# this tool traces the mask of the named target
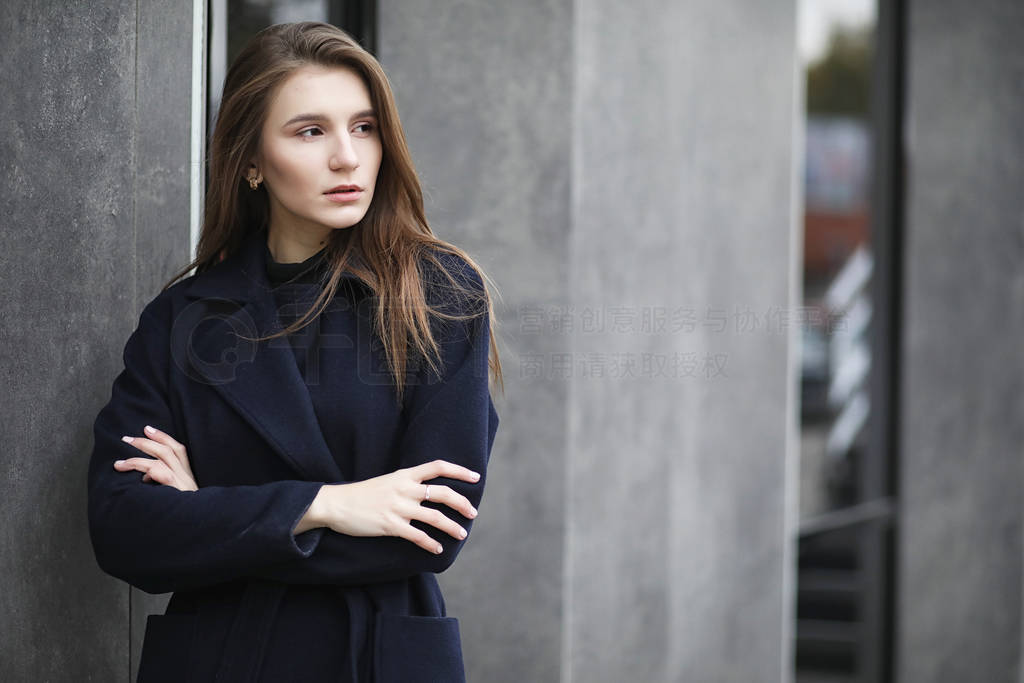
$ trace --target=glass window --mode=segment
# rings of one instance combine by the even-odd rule
[[[887,343],[892,332],[886,318],[898,279],[891,276],[894,213],[890,146],[894,144],[894,74],[898,68],[895,4],[868,0],[799,0],[799,44],[806,82],[804,156],[804,237],[802,341],[800,465],[795,667],[798,683],[888,681],[891,677],[892,538],[891,534],[893,451],[887,435],[893,380]]]

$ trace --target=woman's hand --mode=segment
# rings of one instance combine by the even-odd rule
[[[325,526],[337,532],[353,536],[394,536],[404,538],[431,552],[441,553],[444,548],[426,533],[410,524],[411,520],[418,520],[435,527],[460,540],[466,537],[465,529],[439,510],[421,505],[427,494],[427,486],[421,482],[439,477],[446,477],[474,483],[479,480],[479,475],[465,467],[442,460],[437,460],[363,481],[344,484],[325,485],[310,507],[309,515],[313,520],[301,520],[296,532],[316,526]],[[429,500],[446,505],[468,518],[475,518],[477,513],[467,498],[445,485],[429,484]]]
[[[136,470],[144,472],[143,481],[153,481],[159,484],[171,486],[183,491],[196,491],[198,488],[188,460],[186,448],[166,433],[147,425],[144,430],[149,438],[125,436],[121,439],[155,458],[138,457],[115,461],[114,468],[121,472]]]

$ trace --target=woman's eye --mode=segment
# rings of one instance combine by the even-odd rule
[[[374,129],[374,125],[371,123],[360,123],[354,128],[358,132],[367,133],[371,133]]]
[[[315,127],[313,128],[304,129],[297,134],[302,137],[310,137],[315,136],[312,134],[322,135],[321,129]]]

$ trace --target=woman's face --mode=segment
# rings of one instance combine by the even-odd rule
[[[382,157],[382,145],[368,89],[359,75],[349,68],[306,65],[296,70],[278,88],[272,97],[262,130],[258,157],[255,162],[264,179],[270,202],[270,228],[294,234],[298,232],[319,238],[331,230],[351,227],[362,219],[370,206]]]

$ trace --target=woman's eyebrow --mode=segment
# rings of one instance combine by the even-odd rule
[[[360,111],[353,114],[350,120],[361,118],[365,118],[376,117],[376,112],[373,108]]]
[[[282,127],[287,127],[294,124],[302,122],[316,122],[325,121],[330,118],[324,114],[316,113],[303,113],[289,119]],[[350,120],[361,118],[376,117],[376,112],[372,109],[366,109],[353,114]]]
[[[302,113],[288,120],[282,127],[287,127],[295,123],[311,121],[323,121],[327,119],[326,115],[315,113]]]

